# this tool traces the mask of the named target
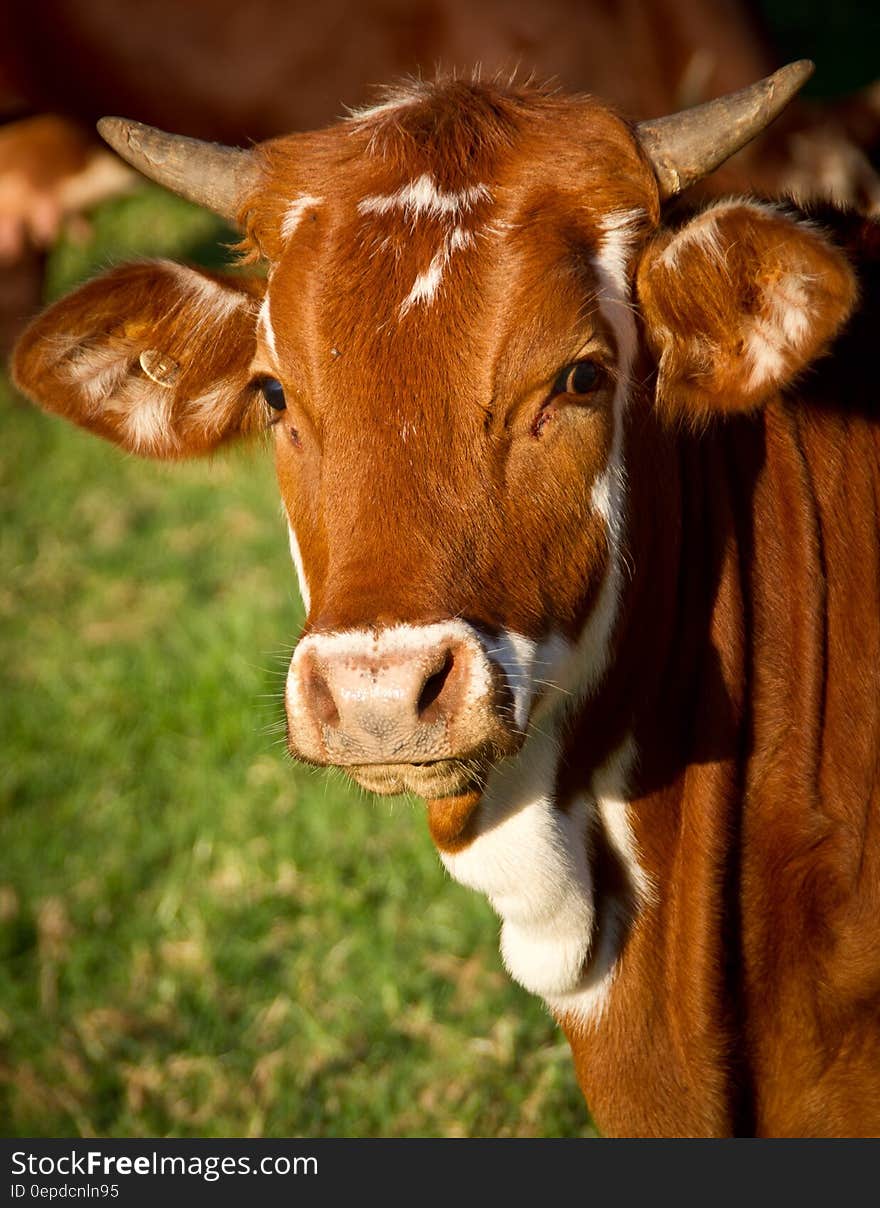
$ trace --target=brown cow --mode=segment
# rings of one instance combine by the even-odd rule
[[[452,876],[488,895],[502,920],[501,951],[512,976],[546,1001],[569,1037],[585,1094],[602,1129],[614,1134],[860,1134],[880,1131],[880,545],[880,427],[868,357],[876,322],[877,225],[828,210],[817,223],[788,208],[735,198],[668,225],[661,204],[714,167],[779,110],[806,74],[797,64],[751,90],[700,109],[632,128],[594,99],[458,81],[414,86],[332,129],[231,152],[111,119],[104,131],[137,167],[243,223],[246,251],[269,262],[269,280],[220,277],[165,262],[115,269],[54,306],[23,337],[14,363],[19,386],[44,406],[136,452],[170,459],[202,453],[245,432],[269,428],[309,621],[289,667],[287,706],[291,751],[314,764],[335,764],[378,793],[411,789],[427,798],[430,831]]]

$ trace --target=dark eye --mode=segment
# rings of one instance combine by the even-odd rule
[[[270,377],[265,377],[260,379],[258,384],[267,405],[276,411],[284,411],[286,408],[286,402],[283,388],[281,384],[277,379]]]
[[[596,390],[600,384],[601,378],[601,370],[595,362],[588,360],[583,360],[566,366],[561,370],[554,384],[554,393],[562,393],[574,395],[587,395]]]

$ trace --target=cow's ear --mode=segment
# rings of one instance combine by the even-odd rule
[[[206,453],[239,434],[265,425],[265,412],[248,380],[255,347],[256,316],[265,283],[257,279],[217,276],[164,261],[123,266],[93,280],[51,307],[34,321],[21,338],[13,356],[13,376],[18,387],[40,405],[136,453],[162,458],[181,458]]]
[[[719,203],[696,216],[674,233],[663,231],[648,245],[638,268],[637,287],[647,340],[658,360],[657,405],[666,416],[698,424],[719,413],[742,411],[761,406],[823,352],[852,310],[857,295],[854,276],[846,258],[816,228],[773,207],[745,201]]]

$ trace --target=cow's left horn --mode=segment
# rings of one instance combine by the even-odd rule
[[[670,198],[711,172],[757,135],[776,118],[813,73],[815,65],[808,60],[800,60],[785,66],[771,75],[742,90],[675,114],[639,123],[636,128],[640,143],[650,159],[659,183],[661,198]]]
[[[259,169],[253,152],[168,133],[135,121],[114,117],[104,117],[96,124],[100,135],[125,160],[143,174],[181,196],[208,208],[234,223],[247,197],[256,186]]]

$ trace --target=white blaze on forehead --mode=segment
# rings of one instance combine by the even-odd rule
[[[455,227],[444,240],[442,246],[433,257],[427,270],[417,276],[410,292],[401,304],[398,317],[403,318],[413,306],[419,303],[430,304],[438,292],[444,271],[453,252],[471,246],[474,241],[472,235],[459,227]]]
[[[471,209],[479,202],[490,199],[490,191],[486,185],[478,184],[455,191],[446,191],[438,187],[430,174],[424,174],[391,194],[366,196],[358,204],[358,211],[364,215],[370,214],[383,215],[398,210],[407,218],[414,220],[421,217],[444,218],[455,218]]]
[[[358,211],[363,215],[381,216],[396,212],[413,224],[420,218],[428,218],[453,223],[426,269],[418,274],[409,292],[400,305],[398,318],[403,318],[414,306],[430,304],[437,295],[446,268],[453,253],[474,245],[474,236],[460,225],[460,219],[479,202],[491,200],[491,192],[485,184],[478,184],[455,191],[446,191],[439,187],[431,175],[424,174],[390,194],[368,196],[359,202]]]
[[[437,185],[433,177],[425,173],[392,193],[375,194],[358,203],[358,213],[366,215],[383,215],[398,212],[414,226],[417,220],[427,217],[453,223],[424,271],[418,274],[409,293],[400,304],[398,315],[401,320],[414,306],[431,304],[438,293],[443,275],[453,253],[468,248],[474,243],[474,236],[458,222],[479,202],[490,201],[492,194],[486,185],[473,185],[457,190],[445,190]]]
[[[290,202],[287,206],[281,227],[281,235],[285,241],[290,239],[308,211],[322,204],[324,199],[320,197],[301,195]]]

